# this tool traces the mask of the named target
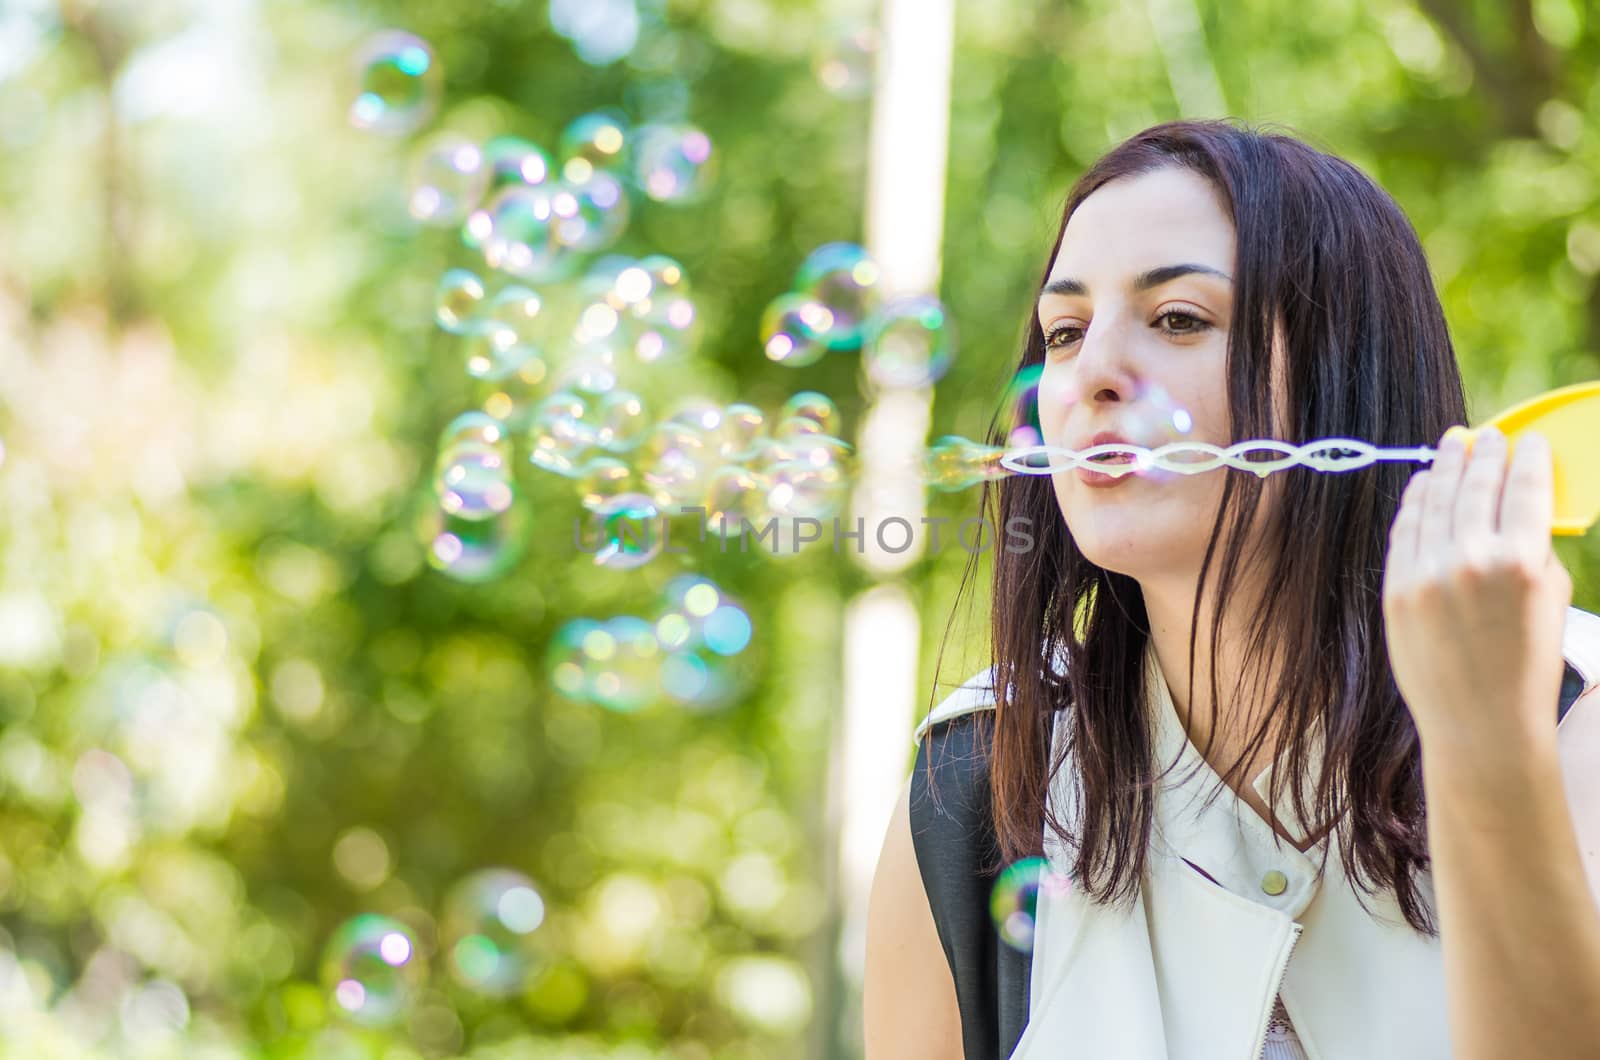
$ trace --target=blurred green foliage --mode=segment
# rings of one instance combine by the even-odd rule
[[[0,542],[0,1055],[774,1057],[854,1054],[854,988],[840,968],[829,759],[838,707],[841,603],[869,579],[826,547],[781,557],[698,550],[624,573],[595,569],[568,544],[577,506],[561,482],[528,477],[535,528],[524,562],[492,585],[459,585],[428,569],[417,529],[438,429],[483,396],[462,373],[458,344],[431,324],[433,281],[461,256],[452,234],[418,231],[403,215],[406,145],[348,128],[349,54],[371,29],[400,25],[433,43],[448,75],[445,105],[431,128],[524,136],[549,147],[570,118],[608,104],[643,117],[680,99],[716,144],[719,183],[701,204],[640,209],[619,250],[669,253],[687,267],[705,332],[699,355],[636,387],[654,402],[698,394],[775,409],[794,389],[820,389],[838,400],[852,436],[862,404],[848,356],[795,373],[761,357],[755,322],[812,246],[860,236],[870,104],[823,91],[814,64],[868,10],[820,0],[680,0],[649,6],[635,56],[598,69],[579,60],[538,3],[29,0],[0,15]],[[1576,0],[1328,2],[1307,13],[1274,2],[994,2],[958,4],[942,293],[957,319],[963,348],[936,396],[934,434],[981,435],[1005,383],[1062,197],[1073,176],[1116,140],[1160,119],[1227,114],[1284,125],[1361,165],[1399,198],[1425,239],[1468,377],[1475,419],[1549,386],[1600,376],[1599,25]],[[556,696],[545,677],[545,644],[566,618],[637,612],[683,569],[699,569],[745,601],[756,629],[750,694],[726,712],[612,714]],[[525,871],[549,903],[538,971],[516,997],[486,999],[445,975],[437,920],[451,886],[491,865]],[[401,1021],[365,1030],[335,1018],[317,968],[335,926],[367,910],[407,923],[434,974]],[[923,609],[926,691],[965,553],[946,548],[909,572]],[[1560,545],[1586,608],[1600,604],[1595,535]],[[983,600],[951,640],[943,681],[977,669]],[[970,515],[971,493],[935,497],[932,514]]]

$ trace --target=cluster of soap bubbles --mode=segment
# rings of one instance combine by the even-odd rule
[[[692,399],[654,427],[637,458],[638,478],[613,464],[589,465],[585,474],[584,502],[592,514],[587,536],[596,564],[622,569],[639,566],[659,554],[671,533],[665,517],[698,511],[700,523],[682,531],[682,539],[703,540],[708,533],[724,541],[747,533],[762,536],[774,553],[793,544],[796,520],[829,516],[841,508],[848,493],[851,447],[837,436],[839,415],[832,401],[818,392],[802,391],[790,397],[771,421],[759,408],[745,403],[724,404]]]
[[[882,299],[879,267],[861,246],[838,241],[817,247],[801,264],[791,289],[768,303],[759,326],[764,353],[769,360],[794,368],[814,364],[830,352],[860,350],[864,380],[873,388],[902,388],[930,385],[945,374],[955,351],[955,328],[948,310],[935,297],[924,295]]]
[[[440,928],[440,955],[452,978],[463,988],[488,996],[502,997],[517,993],[542,964],[537,930],[546,917],[544,900],[528,876],[511,869],[493,868],[478,871],[461,880],[448,895]],[[327,940],[320,975],[337,1011],[354,1022],[371,1027],[391,1023],[407,1011],[429,977],[428,956],[420,951],[417,934],[400,920],[370,912],[344,921]]]
[[[697,575],[682,575],[669,583],[654,619],[620,615],[604,621],[573,619],[559,629],[548,647],[548,672],[553,687],[567,698],[624,714],[663,704],[707,711],[728,705],[744,685],[744,675],[737,663],[753,637],[748,611],[708,579]]]
[[[459,580],[479,583],[501,575],[521,557],[527,515],[512,472],[513,446],[503,423],[483,412],[469,411],[455,418],[441,433],[432,483],[436,504],[425,527],[430,565]]]
[[[1041,893],[1061,893],[1069,886],[1068,878],[1052,869],[1047,859],[1036,857],[1018,861],[1005,868],[998,876],[991,892],[990,912],[1001,941],[1018,950],[1031,953],[1034,945],[1038,903]]]

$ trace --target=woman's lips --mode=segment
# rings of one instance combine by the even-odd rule
[[[1130,470],[1117,474],[1112,474],[1091,470],[1087,465],[1080,465],[1075,472],[1081,482],[1093,488],[1102,489],[1111,488],[1125,483],[1137,477],[1139,472]]]

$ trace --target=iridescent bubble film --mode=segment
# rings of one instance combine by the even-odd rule
[[[1013,863],[1000,873],[992,890],[990,907],[992,919],[1001,940],[1013,948],[1025,952],[1031,952],[1034,945],[1038,903],[1041,892],[1059,893],[1068,887],[1067,877],[1051,870],[1049,862],[1043,858],[1030,858]]]
[[[469,335],[480,331],[483,323],[481,313],[486,297],[486,289],[483,281],[477,274],[465,269],[450,269],[441,276],[435,291],[435,320],[441,328],[454,334]]]
[[[716,451],[708,442],[705,429],[691,424],[670,420],[656,425],[644,448],[641,463],[645,481],[658,504],[665,509],[698,505],[703,500],[711,476],[722,463]]]
[[[550,320],[540,296],[530,288],[519,285],[509,285],[490,298],[483,313],[480,331],[469,344],[466,366],[469,376],[490,381],[502,380],[522,370],[533,359],[543,360]]]
[[[834,332],[835,319],[832,310],[811,295],[790,292],[773,299],[764,310],[760,323],[761,348],[768,360],[791,367],[803,367],[816,363],[829,351],[828,337]]]
[[[608,172],[597,170],[580,179],[569,177],[559,184],[551,200],[557,241],[563,246],[582,252],[596,252],[612,246],[627,227],[630,215],[630,207],[625,188],[617,178]]]
[[[438,104],[443,82],[442,71],[431,47],[419,37],[397,30],[389,30],[373,35],[360,46],[356,55],[357,93],[349,108],[349,120],[357,128],[390,135],[404,135],[417,129],[431,118]]]
[[[773,433],[780,438],[799,433],[814,433],[838,437],[841,420],[837,406],[827,395],[816,391],[798,391],[786,400],[777,417],[780,428]]]
[[[794,290],[827,308],[831,316],[827,327],[821,330],[820,335],[831,350],[857,349],[861,344],[867,318],[879,302],[880,269],[864,248],[852,243],[836,242],[820,246],[805,259],[797,273]]]
[[[558,149],[563,165],[563,175],[573,180],[583,181],[596,171],[624,171],[629,161],[629,126],[627,120],[615,112],[599,111],[577,117],[562,130],[558,142]]]
[[[430,566],[455,580],[473,584],[486,582],[504,575],[520,561],[525,549],[527,520],[525,506],[517,501],[513,492],[512,504],[493,518],[465,518],[445,512],[442,508],[436,511],[427,531],[427,558]]]
[[[479,521],[505,514],[516,500],[515,486],[511,478],[510,461],[494,450],[481,449],[452,452],[436,477],[435,486],[441,509],[447,514],[461,520]]]
[[[706,133],[697,127],[685,124],[651,123],[636,129],[633,151],[635,178],[640,187],[651,199],[662,202],[687,202],[702,198],[711,181],[712,144]]]
[[[498,190],[506,186],[519,185],[533,186],[545,183],[552,175],[552,164],[549,156],[540,146],[523,138],[512,136],[497,136],[485,143],[483,150],[485,161],[489,171],[490,190]]]
[[[936,440],[929,448],[925,456],[924,468],[925,478],[929,487],[942,492],[960,491],[985,481],[995,481],[1011,475],[999,462],[1006,452],[1005,448],[986,445],[960,436],[948,435]]]
[[[1042,444],[1042,436],[1039,417],[1039,385],[1044,365],[1039,363],[1023,367],[1007,387],[1004,400],[1005,414],[1009,416],[1007,445],[1013,447],[1024,447]]]
[[[605,507],[619,496],[633,492],[634,478],[631,468],[623,461],[611,456],[600,456],[589,459],[578,481],[580,503],[587,509],[594,511]]]
[[[442,942],[451,975],[465,988],[490,996],[505,997],[518,993],[544,962],[538,942],[546,914],[545,901],[529,877],[512,869],[495,868],[477,871],[461,880],[448,894],[442,919]]]
[[[877,387],[913,387],[929,385],[941,378],[947,370],[955,349],[955,329],[948,310],[939,300],[930,296],[916,296],[889,301],[870,315],[863,336],[863,362],[868,377]]]
[[[559,274],[565,249],[558,238],[557,191],[551,186],[509,185],[492,197],[481,212],[475,213],[468,223],[474,242],[481,247],[486,263],[491,267],[523,280],[539,282]]]
[[[616,570],[629,570],[643,565],[659,555],[664,545],[660,522],[661,514],[653,499],[643,493],[625,493],[609,499],[595,509],[587,531],[587,547],[594,552],[594,564]]]
[[[473,209],[477,207],[487,188],[490,174],[482,151],[477,144],[458,135],[445,133],[428,140],[418,148],[411,162],[408,210],[415,219],[431,225],[448,226],[458,224]]]
[[[375,914],[362,914],[347,921],[336,930],[326,945],[320,973],[335,1010],[358,1023],[373,1026],[387,1024],[404,1014],[414,998],[425,974],[409,929],[396,920]]]

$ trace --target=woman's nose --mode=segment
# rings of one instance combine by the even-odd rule
[[[1111,403],[1128,400],[1132,397],[1136,386],[1128,359],[1128,337],[1121,327],[1103,318],[1091,323],[1082,340],[1077,359],[1077,392],[1091,403]]]

